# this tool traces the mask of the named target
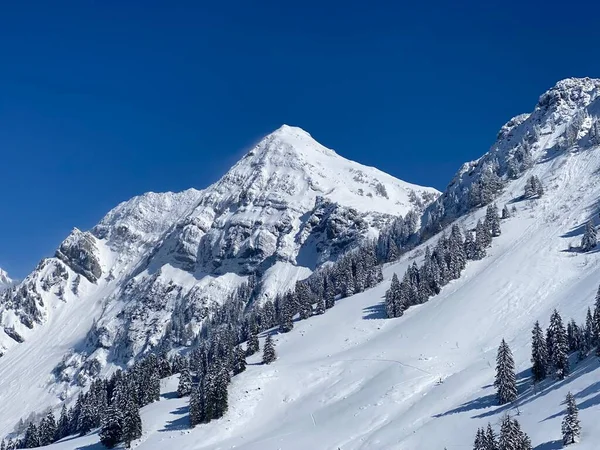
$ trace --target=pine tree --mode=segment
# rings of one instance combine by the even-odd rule
[[[488,423],[485,435],[485,449],[488,450],[498,450],[498,445],[496,436],[490,423]]]
[[[233,361],[232,370],[234,375],[244,372],[246,369],[246,359],[245,354],[240,345],[234,348],[233,357]]]
[[[473,259],[478,260],[483,258],[486,254],[486,249],[488,245],[489,235],[488,231],[484,226],[481,220],[479,220],[476,226],[475,237],[475,254]]]
[[[507,206],[508,205],[505,205],[502,210],[502,219],[507,219],[511,217],[509,210]]]
[[[39,435],[40,445],[44,446],[49,445],[53,443],[55,439],[57,429],[54,414],[50,410],[45,418],[41,421],[39,429]]]
[[[57,433],[54,440],[59,440],[69,435],[69,415],[65,404],[63,403],[57,426]]]
[[[549,352],[554,373],[557,378],[561,380],[565,378],[569,373],[568,347],[566,330],[563,325],[561,317],[557,310],[554,310],[550,321],[550,325],[548,329],[549,348]]]
[[[24,448],[35,448],[40,446],[40,441],[37,426],[32,422],[30,422],[26,430],[25,435],[23,440]]]
[[[326,310],[325,301],[326,300],[322,297],[320,297],[317,301],[317,308],[316,306],[315,314],[320,315],[324,314]]]
[[[256,326],[253,326],[251,329],[250,334],[248,338],[246,349],[246,356],[250,356],[254,354],[259,351],[260,347],[259,346],[258,332]]]
[[[596,352],[597,356],[600,356],[600,285],[599,287],[596,296],[594,309],[593,314],[593,340],[592,345],[597,347]]]
[[[398,277],[396,273],[394,273],[391,281],[390,288],[386,291],[385,298],[387,318],[391,318],[398,317],[402,315],[404,311],[398,311],[398,302],[400,295],[400,283]]]
[[[123,421],[123,416],[119,408],[112,404],[108,409],[102,428],[99,435],[100,437],[100,441],[106,448],[114,448],[123,438],[123,431],[122,427]]]
[[[566,414],[562,422],[562,429],[563,445],[569,445],[578,442],[580,436],[581,428],[578,417],[578,409],[573,395],[569,391],[566,397]]]
[[[180,398],[186,396],[190,395],[192,387],[192,379],[189,367],[187,364],[181,368],[178,386],[177,393]]]
[[[95,420],[93,408],[91,404],[89,395],[86,395],[82,405],[78,420],[77,427],[77,432],[82,436],[90,432],[94,427]]]
[[[547,374],[548,358],[546,342],[545,341],[542,330],[538,321],[536,321],[532,333],[532,357],[531,355],[533,383],[536,383],[541,381],[546,378]]]
[[[496,204],[492,204],[487,207],[486,211],[486,215],[484,223],[485,227],[488,231],[488,232],[491,237],[495,237],[500,236],[501,232],[500,225],[500,219],[498,211]]]
[[[478,428],[475,439],[474,443],[473,450],[487,450],[485,439],[485,432],[482,428]]]
[[[584,234],[581,243],[581,249],[583,252],[587,252],[591,250],[596,247],[597,243],[597,235],[596,230],[591,219],[586,224]]]
[[[141,437],[142,433],[142,424],[138,406],[132,398],[129,398],[125,406],[123,413],[122,429],[123,435],[123,441],[128,449],[130,448],[131,442]]]
[[[263,353],[263,364],[271,364],[276,358],[276,354],[274,344],[272,340],[272,336],[268,335],[265,341]]]
[[[201,423],[205,422],[204,388],[203,381],[201,381],[197,386],[193,387],[190,397],[189,406],[189,415],[190,425],[192,428]]]
[[[497,390],[497,398],[500,405],[512,402],[517,399],[517,390],[514,361],[511,350],[503,338],[498,350],[496,370],[496,378],[494,384]]]

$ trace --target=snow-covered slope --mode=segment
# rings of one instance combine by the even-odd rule
[[[291,333],[275,335],[279,359],[269,366],[249,365],[247,371],[234,378],[230,391],[230,409],[223,419],[188,430],[186,420],[186,400],[168,394],[143,410],[144,435],[136,449],[155,450],[170,447],[184,450],[225,449],[263,450],[316,448],[334,450],[471,448],[476,428],[490,422],[496,426],[504,412],[519,413],[518,419],[537,449],[558,449],[564,397],[569,389],[577,398],[583,430],[582,440],[577,449],[595,449],[600,435],[597,419],[600,409],[598,382],[600,371],[596,356],[574,365],[572,374],[564,382],[549,382],[534,392],[528,379],[531,328],[536,319],[546,326],[552,310],[557,307],[565,320],[572,317],[581,323],[587,306],[592,305],[600,279],[600,258],[598,253],[583,254],[569,250],[569,245],[579,243],[582,223],[595,214],[600,182],[593,174],[600,168],[600,149],[596,148],[574,153],[567,153],[539,163],[529,173],[539,175],[546,187],[546,194],[539,200],[516,201],[525,186],[521,179],[511,184],[499,200],[500,204],[514,202],[518,213],[502,223],[502,233],[483,260],[469,263],[462,277],[448,285],[425,305],[413,307],[399,319],[385,319],[382,298],[393,272],[402,273],[422,252],[422,246],[384,270],[386,281],[372,290],[341,300],[323,315],[299,322]],[[505,338],[514,352],[520,384],[520,399],[513,407],[496,407],[493,383],[496,352],[500,339]],[[98,442],[93,435],[49,447],[69,450]],[[459,221],[471,227],[484,211],[477,211]],[[165,393],[175,391],[175,380],[165,386]]]
[[[255,302],[290,288],[297,279],[305,278],[318,266],[337,257],[376,233],[396,216],[415,210],[420,212],[440,194],[436,190],[402,182],[378,170],[348,160],[317,143],[309,134],[299,128],[284,126],[262,140],[216,183],[203,190],[190,189],[179,193],[147,193],[114,207],[90,232],[74,229],[52,257],[44,259],[23,281],[7,290],[0,299],[0,320],[0,415],[11,418],[0,424],[1,431],[9,431],[19,417],[69,397],[92,378],[110,370],[159,345],[180,345],[188,343],[173,331],[174,322],[196,332],[212,302],[219,302],[250,277],[257,283]],[[26,376],[28,384],[16,389],[8,388]]]
[[[320,448],[335,450],[472,448],[475,430],[491,421],[495,427],[504,413],[518,414],[523,429],[531,436],[535,449],[561,449],[560,432],[564,396],[571,390],[579,406],[583,434],[578,449],[596,449],[600,434],[597,418],[600,411],[599,364],[596,356],[572,365],[572,374],[564,381],[547,381],[534,391],[528,378],[531,328],[537,319],[546,327],[551,313],[556,307],[565,320],[573,318],[582,323],[586,308],[592,305],[600,279],[600,258],[597,252],[577,252],[585,221],[598,222],[600,152],[593,130],[598,128],[599,111],[595,87],[578,107],[539,126],[539,139],[531,145],[531,164],[515,179],[504,182],[496,201],[517,208],[512,218],[502,221],[502,231],[483,260],[469,263],[461,278],[444,287],[441,293],[423,305],[412,307],[399,319],[384,319],[383,296],[393,273],[403,274],[408,265],[422,256],[425,243],[384,269],[385,281],[375,288],[340,301],[323,315],[297,323],[292,332],[275,336],[279,360],[268,366],[250,364],[247,371],[233,379],[228,412],[222,419],[187,430],[185,402],[167,393],[174,390],[175,379],[166,382],[164,398],[142,411],[145,431],[137,449],[179,448],[184,450],[235,449],[255,450]],[[514,352],[519,381],[519,399],[514,405],[497,407],[492,386],[497,347],[504,337]],[[546,189],[543,197],[531,200],[521,199],[527,176],[538,175]],[[570,80],[557,84],[559,99],[573,99],[590,80]],[[52,446],[64,449],[93,445],[98,439],[93,435]],[[471,228],[485,211],[478,209],[458,218],[459,225]],[[568,127],[579,115],[583,116],[574,138],[565,136]],[[571,145],[565,147],[563,139],[570,139]]]

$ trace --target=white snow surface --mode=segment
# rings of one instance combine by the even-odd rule
[[[560,427],[567,390],[575,394],[583,429],[581,442],[572,448],[595,449],[600,438],[600,374],[598,358],[592,356],[581,362],[572,361],[572,374],[563,381],[546,381],[534,391],[529,380],[531,328],[537,319],[546,327],[553,309],[557,307],[565,322],[572,318],[582,323],[587,306],[592,306],[600,278],[600,261],[597,251],[583,254],[569,248],[579,246],[583,224],[591,218],[598,223],[597,204],[600,193],[600,147],[543,156],[525,176],[509,184],[497,203],[517,207],[517,213],[502,222],[502,231],[483,260],[469,263],[461,278],[444,287],[441,293],[422,305],[410,308],[401,319],[384,319],[383,297],[393,273],[403,274],[407,266],[422,256],[425,243],[384,269],[385,281],[375,288],[337,302],[335,307],[322,315],[297,323],[291,333],[274,335],[278,358],[272,365],[250,364],[247,371],[234,378],[230,388],[229,411],[222,419],[189,430],[186,420],[187,399],[175,398],[176,376],[164,382],[163,398],[143,409],[144,436],[134,446],[141,450],[172,448],[184,450],[302,450],[309,448],[333,450],[418,449],[471,449],[476,429],[490,422],[497,428],[504,413],[518,414],[518,420],[538,450],[561,449]],[[497,406],[493,386],[496,351],[502,338],[506,339],[515,356],[519,382],[519,400],[511,406]],[[538,175],[547,190],[541,199],[519,201],[528,175]],[[14,357],[9,366],[2,364],[0,384],[35,371]],[[96,434],[50,446],[57,449],[95,448]],[[3,399],[0,408],[4,429],[14,424],[15,401]],[[459,225],[471,228],[485,212],[480,209],[458,220]],[[27,393],[19,390],[24,402],[40,390],[33,389]],[[248,361],[258,364],[258,355]]]

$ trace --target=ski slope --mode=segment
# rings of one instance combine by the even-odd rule
[[[592,305],[600,279],[600,261],[596,252],[582,254],[568,249],[579,244],[583,225],[590,217],[596,219],[600,187],[597,171],[600,167],[599,148],[545,157],[525,176],[509,185],[497,202],[518,208],[513,217],[502,222],[502,233],[483,260],[469,263],[461,278],[451,283],[426,304],[410,308],[401,319],[384,319],[383,297],[394,271],[401,276],[409,263],[423,254],[423,245],[384,269],[385,282],[372,289],[342,300],[324,314],[296,324],[292,333],[274,335],[279,359],[268,367],[258,364],[258,355],[251,359],[247,371],[235,377],[230,388],[229,411],[222,419],[188,430],[185,399],[175,397],[177,376],[165,381],[162,400],[143,409],[144,436],[134,447],[141,450],[175,448],[183,450],[226,449],[263,450],[340,449],[344,450],[407,449],[471,449],[476,429],[490,422],[496,426],[504,413],[519,414],[518,419],[537,450],[561,449],[560,425],[565,394],[571,390],[579,404],[582,429],[582,442],[571,448],[595,450],[600,434],[597,418],[600,411],[600,370],[595,356],[572,366],[572,374],[562,382],[547,381],[534,392],[529,381],[530,335],[535,319],[547,327],[551,311],[557,307],[566,323],[571,317],[582,323],[587,307]],[[496,351],[501,339],[505,337],[515,356],[519,382],[519,399],[514,405],[497,407],[493,383]],[[521,194],[527,175],[539,175],[547,192],[538,200],[515,201]],[[53,449],[95,448],[96,434],[52,445]],[[472,227],[485,211],[479,210],[459,220],[461,226]]]

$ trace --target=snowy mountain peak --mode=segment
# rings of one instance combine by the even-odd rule
[[[572,110],[588,106],[591,102],[597,98],[600,93],[600,79],[595,79],[594,78],[567,78],[556,83],[556,85],[540,96],[538,103],[536,107],[536,111],[541,111],[546,114],[549,112],[567,113]]]

